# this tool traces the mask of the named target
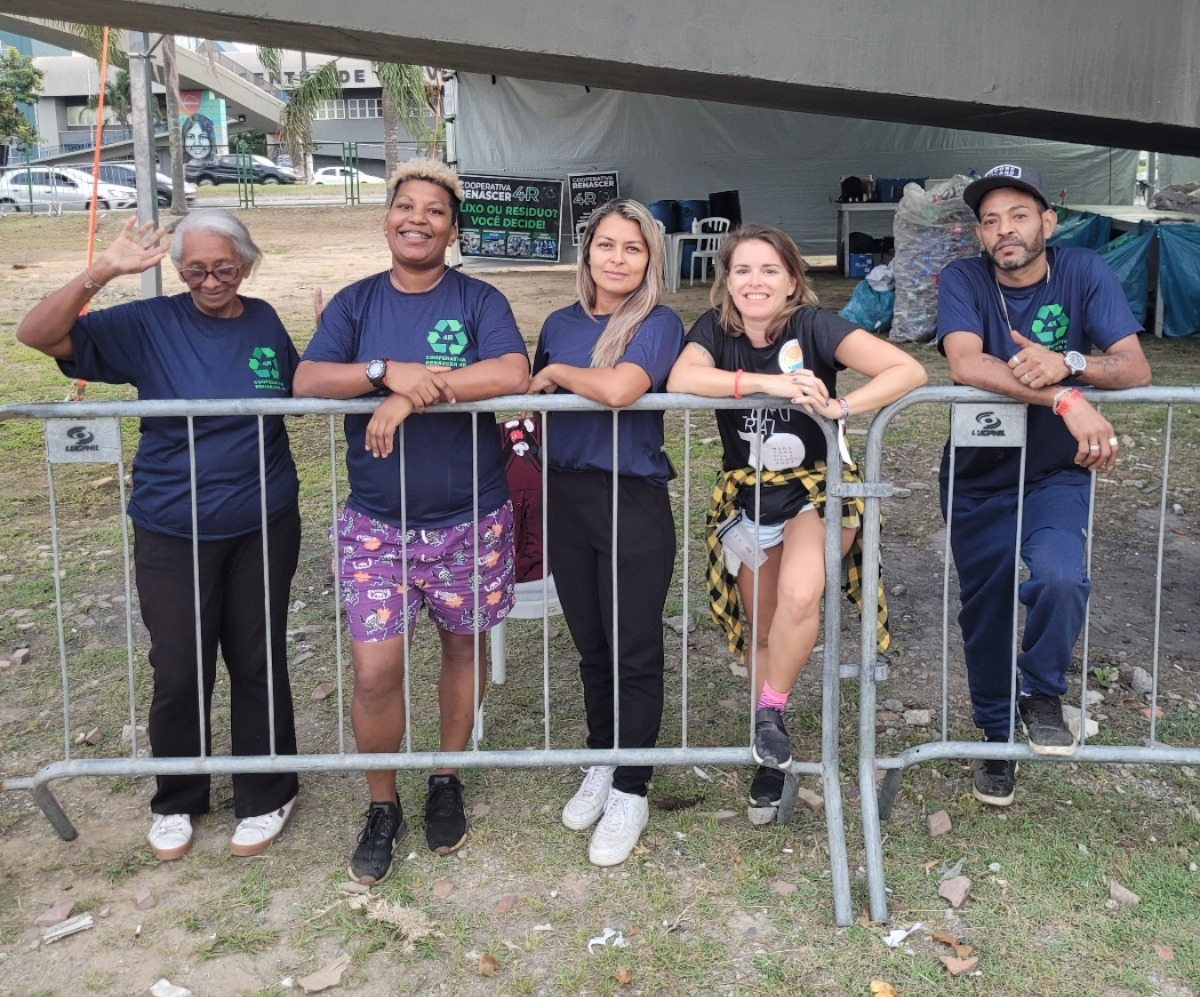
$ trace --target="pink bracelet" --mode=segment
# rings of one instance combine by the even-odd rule
[[[740,368],[735,371],[733,381],[733,397],[739,400],[742,396],[739,389],[739,382],[744,370]]]
[[[850,413],[850,407],[848,401],[843,397],[839,397],[837,401],[841,409],[841,419],[847,419]]]

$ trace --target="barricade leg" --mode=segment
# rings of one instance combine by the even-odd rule
[[[76,839],[78,833],[52,793],[46,785],[36,785],[31,788],[31,794],[35,802],[49,821],[63,841],[72,841]]]

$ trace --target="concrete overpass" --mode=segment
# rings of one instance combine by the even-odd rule
[[[204,89],[213,90],[225,97],[228,115],[237,123],[229,125],[231,133],[248,130],[259,130],[270,133],[278,131],[279,115],[285,105],[279,98],[255,84],[236,64],[223,62],[219,56],[211,59],[179,44],[177,48],[177,66],[181,90]],[[69,50],[80,51],[83,45],[78,37],[55,26],[36,19],[0,13],[0,30],[40,40]],[[132,153],[132,141],[105,142],[106,158],[128,158]],[[57,156],[45,157],[46,161],[79,159],[78,153],[65,153]],[[83,23],[84,19],[75,16],[74,22]],[[161,83],[155,83],[155,89],[161,92]],[[165,133],[159,143],[166,145]]]
[[[242,11],[222,0],[4,0],[8,11],[44,18],[107,23],[128,29],[165,32],[544,80],[844,116],[916,123],[1193,155],[1200,144],[1200,5],[1193,0],[1159,0],[1135,5],[1123,0],[1018,0],[986,5],[954,0],[841,0],[837,4],[800,0],[613,0],[489,0],[399,4],[378,0],[332,5],[325,0],[259,0]]]

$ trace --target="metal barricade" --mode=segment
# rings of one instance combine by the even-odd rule
[[[1078,700],[1080,741],[1074,753],[1057,757],[1034,753],[1012,736],[1007,744],[949,739],[952,719],[949,709],[950,656],[951,552],[949,531],[944,544],[940,714],[939,737],[888,756],[878,754],[876,740],[876,679],[872,668],[860,668],[859,736],[859,783],[871,920],[883,922],[888,919],[881,821],[889,819],[904,770],[920,763],[940,759],[980,760],[1000,758],[1027,761],[1200,765],[1200,747],[1181,747],[1160,743],[1157,734],[1164,561],[1164,540],[1174,407],[1200,405],[1200,388],[1149,387],[1119,391],[1084,390],[1087,398],[1102,408],[1142,405],[1165,406],[1157,537],[1152,541],[1155,560],[1154,591],[1141,593],[1148,607],[1152,604],[1153,645],[1148,737],[1143,744],[1089,744],[1087,731],[1090,618],[1090,599],[1079,649],[1082,659]],[[893,486],[883,480],[884,435],[895,416],[917,405],[951,406],[951,436],[961,445],[1021,446],[1024,473],[1024,406],[1001,396],[970,388],[922,388],[879,411],[868,432],[864,493],[866,504],[864,575],[867,587],[879,578],[880,523],[881,499],[893,494]],[[1020,561],[1014,549],[1014,627],[1012,639],[1012,688],[1016,689],[1017,620],[1019,605],[1015,590],[1020,574]],[[873,660],[873,607],[868,606],[862,621],[862,662]],[[1096,480],[1092,475],[1087,535],[1085,577],[1091,576]],[[978,428],[980,417],[991,428],[991,442],[963,431],[964,423]],[[1010,707],[1010,731],[1016,726],[1015,702]],[[1018,518],[1017,544],[1021,535]]]
[[[0,420],[30,419],[45,422],[51,558],[54,577],[56,635],[62,698],[62,757],[43,765],[33,775],[3,778],[0,790],[28,790],[63,839],[74,839],[76,831],[48,787],[51,782],[68,777],[238,773],[273,771],[319,772],[406,769],[628,765],[686,766],[751,764],[755,703],[746,696],[745,737],[739,743],[697,744],[689,727],[689,689],[693,679],[686,622],[680,642],[678,744],[647,749],[592,750],[555,746],[551,734],[552,651],[545,617],[542,638],[542,731],[539,744],[519,748],[485,749],[477,735],[462,752],[414,750],[411,723],[400,752],[360,754],[348,746],[345,718],[349,700],[343,677],[343,642],[337,576],[331,589],[337,718],[330,751],[281,756],[275,753],[273,684],[268,682],[272,753],[261,756],[212,755],[207,744],[199,757],[150,758],[139,735],[138,718],[146,709],[145,694],[138,695],[130,535],[126,515],[126,472],[120,420],[179,417],[188,420],[195,532],[195,420],[219,416],[244,416],[258,419],[261,513],[266,554],[266,511],[263,418],[274,415],[317,417],[327,421],[329,494],[329,521],[336,524],[341,502],[343,446],[341,415],[371,412],[379,400],[256,400],[99,402],[12,405],[0,409]],[[117,471],[123,580],[128,752],[105,757],[85,756],[72,741],[74,676],[64,614],[63,567],[66,557],[55,488],[59,465],[83,461],[114,464]],[[787,772],[778,822],[789,822],[796,804],[799,775],[813,775],[822,781],[835,919],[840,926],[852,922],[849,871],[838,771],[840,679],[857,677],[858,665],[841,663],[841,516],[826,516],[826,587],[821,699],[822,734],[819,757],[801,761],[805,746],[799,744]],[[661,394],[642,397],[630,410],[663,410],[680,435],[667,438],[684,460],[673,504],[681,534],[682,578],[678,569],[672,588],[680,593],[684,621],[691,619],[692,563],[712,481],[695,481],[691,410],[779,407],[779,400],[760,396],[737,400]],[[490,413],[525,409],[541,412],[543,447],[552,446],[546,412],[574,410],[612,412],[615,467],[619,412],[566,394],[545,396],[507,396],[439,409],[474,412],[474,435],[498,432]],[[841,495],[841,467],[835,424],[817,419],[828,442],[830,494]],[[405,716],[411,716],[409,647],[406,641],[404,689]],[[312,460],[314,425],[305,421],[306,456]],[[747,662],[753,689],[757,656],[752,640]],[[196,606],[197,665],[200,669],[200,609]],[[193,538],[193,576],[198,578],[197,541]],[[400,489],[420,487],[401,473]],[[614,696],[614,729],[619,729],[619,704]],[[874,639],[868,665],[875,677]],[[477,702],[481,661],[475,660]],[[297,421],[289,424],[295,450]],[[698,487],[701,498],[694,510],[692,502]],[[269,592],[263,609],[270,620]],[[867,627],[874,633],[874,610]],[[398,444],[405,445],[402,424]]]

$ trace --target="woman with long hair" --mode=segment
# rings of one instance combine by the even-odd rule
[[[750,788],[752,806],[777,806],[792,748],[782,718],[790,691],[816,643],[825,578],[824,541],[826,446],[824,434],[811,416],[834,420],[878,409],[926,382],[924,367],[901,350],[817,306],[818,298],[806,281],[799,249],[787,234],[767,225],[747,224],[729,235],[723,243],[711,298],[714,307],[696,322],[668,380],[668,390],[713,397],[773,396],[789,404],[763,409],[719,409],[715,414],[723,446],[723,468],[707,518],[708,530],[721,540],[710,545],[710,582],[714,617],[725,629],[731,651],[743,654],[742,606],[756,647],[754,757],[760,766]],[[841,509],[843,557],[850,552],[861,530],[862,500],[846,500]],[[839,398],[835,372],[847,367],[866,377],[865,383]],[[845,476],[856,481],[857,471],[844,454]]]
[[[553,565],[560,603],[579,656],[590,749],[654,747],[662,717],[664,656],[662,614],[675,560],[675,527],[666,485],[673,472],[663,447],[662,411],[622,412],[617,418],[616,467],[613,452],[613,416],[607,412],[557,412],[549,415],[544,461],[548,469],[547,556]],[[661,303],[663,242],[657,223],[640,202],[612,200],[592,214],[581,241],[577,274],[578,301],[546,318],[537,347],[530,393],[568,391],[618,410],[650,391],[662,391],[684,338],[681,320]],[[584,830],[599,822],[589,844],[589,860],[600,867],[621,864],[633,850],[647,822],[650,766],[590,766],[578,791],[563,809],[562,821],[571,830]],[[614,592],[613,563],[614,521],[618,583]],[[619,730],[614,730],[614,697],[619,709]]]

